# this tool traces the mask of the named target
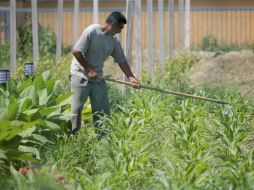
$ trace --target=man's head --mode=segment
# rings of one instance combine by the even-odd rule
[[[120,33],[121,31],[124,27],[124,26],[127,22],[127,21],[124,15],[120,12],[119,12],[115,11],[117,12],[113,12],[107,17],[106,22],[107,26],[108,24],[108,30],[107,28],[108,32],[109,32],[113,35],[117,34],[115,33]]]

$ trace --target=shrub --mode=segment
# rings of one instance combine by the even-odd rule
[[[47,71],[42,74],[19,82],[12,81],[7,85],[7,89],[0,88],[0,146],[0,161],[1,175],[8,170],[8,166],[12,163],[20,164],[20,161],[35,161],[41,158],[38,148],[45,144],[51,143],[49,139],[54,136],[54,131],[62,128],[62,132],[67,131],[67,121],[69,117],[66,111],[68,108],[70,94],[63,94],[59,91],[57,81],[50,79],[50,72]]]
[[[207,35],[204,39],[203,37],[202,44],[202,50],[211,50],[209,51],[213,50],[218,47],[218,43],[216,38],[214,37],[216,36],[210,35],[208,37]]]

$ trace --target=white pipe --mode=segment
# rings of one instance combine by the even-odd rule
[[[16,69],[16,53],[17,55],[16,48],[16,1],[14,0],[10,0],[10,41],[11,57],[11,61],[10,68],[11,72],[14,72]]]
[[[149,66],[148,71],[149,75],[152,77],[154,73],[154,67],[153,63],[154,59],[154,35],[154,31],[153,14],[153,0],[147,0],[147,15],[148,29],[147,33],[148,31],[148,68]]]
[[[93,22],[94,24],[98,24],[99,20],[98,19],[98,9],[99,5],[98,4],[98,0],[93,0]]]
[[[164,67],[165,61],[165,52],[164,54],[165,48],[165,35],[164,18],[164,0],[158,0],[159,19],[159,29],[160,33],[159,37],[160,51],[159,49],[160,53],[160,65],[161,71]]]
[[[38,19],[37,14],[38,16],[37,7],[37,0],[33,0],[31,1],[32,5],[32,25],[33,41],[33,60],[35,67],[38,64],[39,60],[39,50],[38,33]]]
[[[127,0],[126,14],[127,16],[127,24],[126,41],[126,45],[125,52],[127,60],[128,63],[131,68],[132,60],[132,45],[133,27],[133,22],[134,4],[134,0]],[[124,85],[124,94],[129,94],[129,89],[127,85]],[[124,74],[124,80],[126,81],[128,80]]]
[[[186,0],[185,15],[185,47],[186,49],[190,49],[190,0]]]
[[[141,0],[136,0],[135,3],[135,9],[136,23],[135,21],[136,27],[135,25],[136,31],[135,38],[136,44],[135,49],[136,47],[135,53],[136,51],[136,77],[140,79],[142,71],[142,24],[141,7]]]
[[[169,0],[168,3],[169,18],[169,57],[172,57],[174,53],[173,50],[174,52],[174,0]]]
[[[74,0],[74,5],[73,20],[73,46],[75,45],[78,39],[78,30],[79,26],[78,28],[79,18],[79,4],[80,4],[79,0]]]
[[[61,56],[62,48],[62,34],[63,18],[63,0],[58,0],[58,21],[57,36],[57,43],[56,58],[57,61],[60,60]]]

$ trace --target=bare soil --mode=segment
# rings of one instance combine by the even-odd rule
[[[192,52],[193,55],[197,57],[197,61],[187,73],[193,86],[198,86],[206,85],[213,86],[220,86],[237,89],[244,95],[247,93],[253,97],[254,97],[254,52],[245,50],[243,51],[221,52],[201,52],[203,51],[196,52]],[[110,75],[114,78],[121,79],[123,78],[123,74],[116,63],[114,63],[113,59],[109,58],[105,63],[104,71],[105,71],[104,75]],[[147,54],[144,50],[143,55],[144,70],[147,70],[147,65],[146,61],[147,57],[146,56]],[[133,57],[132,69],[135,73],[135,54]],[[156,61],[158,62],[158,56],[155,56]]]
[[[188,75],[193,85],[197,85],[197,86],[206,84],[214,86],[224,86],[229,87],[236,88],[240,90],[240,92],[244,94],[248,92],[254,96],[254,53],[251,51],[243,51],[237,52],[233,51],[228,53],[222,52],[193,52],[194,55],[197,56],[198,62],[195,64],[193,66],[188,73]],[[253,92],[251,91],[253,88]]]

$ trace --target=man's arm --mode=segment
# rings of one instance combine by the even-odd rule
[[[96,78],[97,74],[92,68],[91,65],[90,65],[82,54],[81,52],[74,50],[73,49],[72,53],[79,63],[84,67],[87,72],[88,78]]]
[[[139,88],[139,84],[140,84],[139,82],[134,76],[127,62],[125,62],[121,64],[118,64],[121,69],[125,75],[126,75],[129,80],[129,82],[133,83],[134,84],[133,87],[135,88]]]

